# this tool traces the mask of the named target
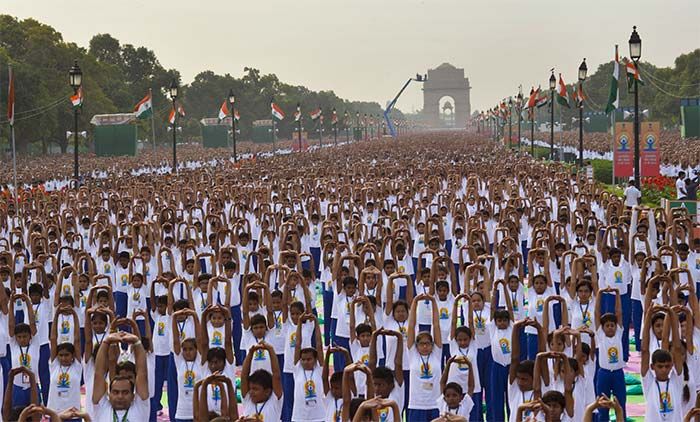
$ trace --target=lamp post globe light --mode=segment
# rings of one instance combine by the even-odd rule
[[[344,123],[346,134],[346,143],[349,143],[350,141],[349,131],[350,125],[349,118],[349,114],[347,110],[345,110],[344,113]]]
[[[232,139],[233,153],[234,163],[237,162],[236,138],[235,117],[235,97],[234,92],[230,88],[228,96],[228,101],[230,105],[231,120],[232,130]]]
[[[550,103],[550,110],[551,114],[550,125],[550,160],[554,160],[554,97],[556,84],[556,80],[553,69],[551,75],[549,79],[549,86],[551,94]]]
[[[518,127],[518,151],[522,150],[521,149],[521,129],[522,111],[523,97],[522,90],[520,87],[517,99],[517,107],[516,107],[518,115],[517,117]]]
[[[578,100],[579,114],[579,167],[583,168],[583,110],[584,106],[583,101],[583,92],[582,85],[585,80],[587,76],[587,70],[586,59],[584,58],[578,70],[579,90]]]
[[[638,79],[636,76],[634,79],[634,148],[634,181],[637,188],[640,189],[640,169],[639,130],[639,109],[638,86]],[[639,72],[639,60],[641,57],[642,42],[640,37],[636,30],[636,26],[634,26],[633,31],[630,37],[629,42],[630,57],[633,61],[637,72]]]
[[[508,146],[510,150],[512,147],[512,112],[513,104],[512,97],[509,97],[508,103],[509,109],[508,117],[509,133]]]
[[[74,129],[73,133],[74,139],[74,178],[76,181],[76,189],[79,185],[79,168],[78,145],[78,110],[79,106],[74,106]],[[82,84],[82,71],[79,66],[77,60],[75,60],[73,65],[69,71],[69,82],[74,91],[74,94],[78,94]]]
[[[173,111],[173,121],[172,125],[173,139],[173,165],[172,172],[174,175],[177,171],[176,139],[177,118],[179,113],[177,108],[176,101],[179,94],[179,88],[176,80],[173,79],[169,88],[169,93],[172,101]]]

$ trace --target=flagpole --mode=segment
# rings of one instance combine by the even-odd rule
[[[18,196],[17,172],[16,157],[16,146],[15,137],[14,124],[10,124],[11,137],[12,143],[13,170],[13,180],[14,192],[15,204],[18,210],[19,209]],[[14,117],[14,111],[13,114]]]
[[[619,105],[619,63],[617,62],[618,58],[618,46],[616,43],[615,48],[615,52],[616,64],[618,68],[618,91],[616,96],[618,100],[617,103],[612,111],[611,120],[612,125],[611,129],[612,131],[611,150],[613,155],[612,160],[612,185],[615,185],[615,156],[614,152],[615,148],[615,136],[616,114],[616,110]]]
[[[153,103],[152,90],[153,89],[149,88],[149,95],[151,99],[151,114],[152,128],[153,148],[154,154],[156,151],[156,142],[155,131],[154,110]]]
[[[272,112],[272,106],[274,102],[275,101],[271,100],[271,110],[272,126],[273,146],[273,156],[277,155],[276,154],[276,136],[275,129],[276,131],[275,124],[275,117],[273,113]]]

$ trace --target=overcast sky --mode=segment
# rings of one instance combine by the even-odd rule
[[[178,68],[188,84],[198,72],[205,70],[242,76],[244,66],[255,67],[266,73],[274,73],[284,82],[303,85],[315,90],[334,90],[339,96],[350,99],[379,101],[384,107],[410,76],[447,62],[464,69],[472,87],[472,110],[492,106],[498,99],[515,94],[520,83],[527,92],[531,85],[546,84],[550,67],[556,67],[567,83],[573,81],[582,58],[586,56],[590,72],[613,57],[614,44],[620,44],[621,54],[628,55],[627,43],[633,25],[637,25],[643,44],[643,59],[661,66],[670,66],[678,55],[700,47],[700,0],[577,1],[557,0],[234,0],[1,0],[0,12],[24,18],[31,17],[50,25],[62,33],[65,39],[86,47],[94,33],[109,33],[122,42],[153,49],[164,68]],[[422,109],[422,94],[418,85],[409,87],[397,105],[403,111]]]

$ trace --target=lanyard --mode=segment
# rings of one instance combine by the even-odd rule
[[[31,346],[26,346],[26,352],[25,349],[21,346],[19,346],[20,350],[20,365],[29,368],[28,363],[28,358],[27,360],[29,348]]]
[[[516,310],[518,309],[518,305],[517,298],[518,293],[517,290],[515,292],[511,292],[512,304],[513,309]]]
[[[655,381],[659,395],[659,399],[661,407],[661,412],[666,413],[672,411],[673,409],[669,409],[669,399],[668,395],[670,379],[666,381],[665,392],[666,393],[662,395],[661,389],[658,380]]]
[[[426,375],[429,374],[430,370],[430,365],[429,363],[432,352],[426,357],[428,358],[424,359],[422,355],[419,354],[419,357],[422,363],[421,373],[422,372],[426,374]]]
[[[477,328],[483,329],[483,317],[482,319],[483,310],[479,311],[474,310],[476,311],[473,312],[477,315],[477,320],[476,322]]]
[[[100,338],[98,333],[94,333],[94,338],[97,343],[98,346],[100,346],[106,335],[106,332],[101,334],[101,336]]]
[[[183,338],[185,334],[184,331],[185,326],[187,322],[187,319],[185,319],[185,320],[181,322],[177,322],[179,329],[181,339],[182,338]]]
[[[255,405],[255,410],[256,416],[261,416],[261,414],[265,406],[269,399],[269,397],[265,402],[264,401],[262,405],[258,410],[258,406],[256,402],[254,405]],[[259,420],[261,418],[255,418]]]
[[[406,331],[405,327],[406,325],[406,321],[402,322],[397,321],[397,323],[399,327],[399,332],[402,333],[406,338]]]
[[[342,414],[341,410],[343,406],[342,402],[340,406],[338,406],[338,399],[334,398],[335,413],[334,414],[334,422],[341,422]]]
[[[63,375],[63,377],[59,376],[59,380],[64,379],[65,379],[65,375],[69,372],[71,367],[70,366],[64,367],[63,365],[60,365],[59,368],[60,375]],[[65,368],[65,371],[64,369]]]
[[[113,410],[113,422],[119,422],[119,419],[115,410]],[[121,422],[126,422],[127,420],[127,416],[129,411],[127,408],[127,410],[121,419]]]
[[[309,382],[310,378],[313,382],[313,376],[315,368],[310,371],[311,373],[307,378],[307,373],[306,375],[307,370],[303,370],[305,380],[305,384]]]
[[[458,415],[459,413],[460,407],[461,409],[461,404],[454,408],[448,407],[448,413],[455,414],[453,415]]]
[[[588,310],[590,306],[590,301],[586,303],[585,309],[585,311],[583,306],[579,301],[579,306],[584,323],[586,322],[588,318],[587,319]]]
[[[273,311],[274,320],[275,326],[277,329],[281,328],[281,324],[279,320],[279,318],[282,313],[282,311]]]

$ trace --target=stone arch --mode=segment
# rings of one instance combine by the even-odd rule
[[[468,78],[464,78],[464,69],[459,69],[448,63],[444,63],[434,69],[428,70],[428,78],[423,87],[424,97],[423,114],[425,122],[431,127],[437,128],[454,127],[465,127],[471,114],[470,99],[470,87]],[[446,97],[450,97],[454,100],[451,104],[453,108],[453,117],[448,120],[444,119],[441,100]],[[447,124],[453,122],[452,126]]]

